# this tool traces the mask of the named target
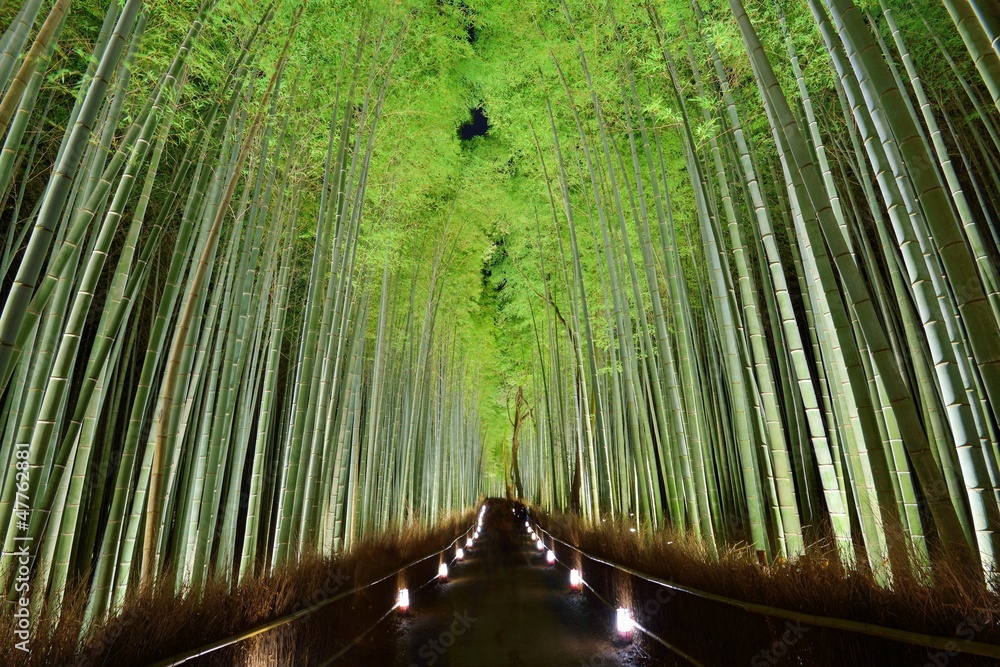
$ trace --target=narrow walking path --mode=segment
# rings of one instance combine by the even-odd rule
[[[636,665],[669,665],[676,664],[656,646],[638,636],[628,644],[615,643],[614,612],[591,595],[569,590],[567,572],[562,566],[546,564],[545,553],[537,550],[524,529],[524,518],[512,514],[504,517],[498,509],[487,512],[482,533],[462,561],[451,564],[448,581],[436,581],[419,590],[411,590],[411,611],[405,615],[395,614],[391,621],[382,625],[366,644],[376,644],[384,652],[387,643],[394,643],[394,665],[401,667],[538,667]],[[365,644],[344,657],[352,664],[364,664]]]

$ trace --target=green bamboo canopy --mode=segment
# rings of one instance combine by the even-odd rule
[[[519,1],[329,0],[317,2],[27,0],[0,6],[0,407],[0,527],[4,539],[3,584],[15,596],[16,548],[31,550],[31,604],[59,606],[69,585],[86,587],[88,623],[114,614],[138,586],[168,580],[180,593],[220,579],[233,585],[304,557],[347,550],[363,536],[470,507],[484,494],[518,496],[547,508],[692,535],[712,554],[725,545],[750,544],[766,561],[797,558],[821,541],[846,568],[869,569],[885,587],[900,575],[930,581],[941,563],[964,564],[994,578],[1000,555],[1000,23],[986,0],[889,0]]]

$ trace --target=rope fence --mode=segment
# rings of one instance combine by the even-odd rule
[[[633,619],[633,626],[677,655],[695,667],[704,667],[704,665],[696,659],[643,626]],[[603,596],[581,575],[580,582],[588,589],[604,604],[609,608],[614,610],[618,608]],[[572,569],[568,564],[556,557],[555,562],[562,566],[568,570]],[[544,530],[539,527],[540,531],[545,532]],[[546,534],[552,536],[546,532]]]
[[[620,571],[653,584],[693,596],[741,609],[745,612],[800,622],[809,625],[856,633],[933,649],[951,651],[1000,659],[1000,646],[983,642],[930,635],[858,621],[799,612],[757,603],[748,602],[709,592],[662,579],[593,555],[557,537],[537,524],[534,520],[529,519],[539,532],[590,560]]]
[[[322,663],[319,667],[327,667],[344,655],[392,613],[399,606],[398,602],[373,624],[350,642],[343,647],[335,654]],[[468,535],[469,529],[467,531],[455,539],[445,548],[420,561],[442,553],[447,550],[464,536]],[[434,575],[415,590],[417,592],[425,588],[439,578],[439,575]],[[448,565],[453,565],[458,559],[453,557]]]
[[[305,608],[259,625],[248,630],[187,651],[154,663],[149,667],[173,667],[213,652],[236,644],[297,620],[333,603],[353,595],[378,584],[410,568],[445,552],[470,533],[474,525],[460,534],[446,546],[432,553],[412,561],[377,579],[313,604]],[[385,619],[396,608],[395,604],[386,614],[359,636],[346,645],[343,649],[325,662],[326,666],[338,658]],[[435,577],[421,587],[433,581]]]

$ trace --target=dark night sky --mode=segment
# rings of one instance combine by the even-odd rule
[[[471,110],[471,119],[467,122],[461,125],[458,130],[459,138],[464,141],[466,141],[478,136],[482,136],[486,134],[489,128],[488,120],[482,108],[475,108]]]

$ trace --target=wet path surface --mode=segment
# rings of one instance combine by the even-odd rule
[[[613,611],[591,595],[569,590],[567,570],[559,564],[550,566],[528,537],[523,518],[488,511],[482,534],[462,561],[451,564],[448,582],[435,581],[419,590],[411,590],[411,611],[405,615],[395,614],[373,634],[372,641],[395,657],[390,664],[400,667],[542,667],[595,667],[617,665],[675,665],[659,646],[638,635],[630,644],[615,643]],[[364,665],[362,651],[356,651],[352,661]]]

